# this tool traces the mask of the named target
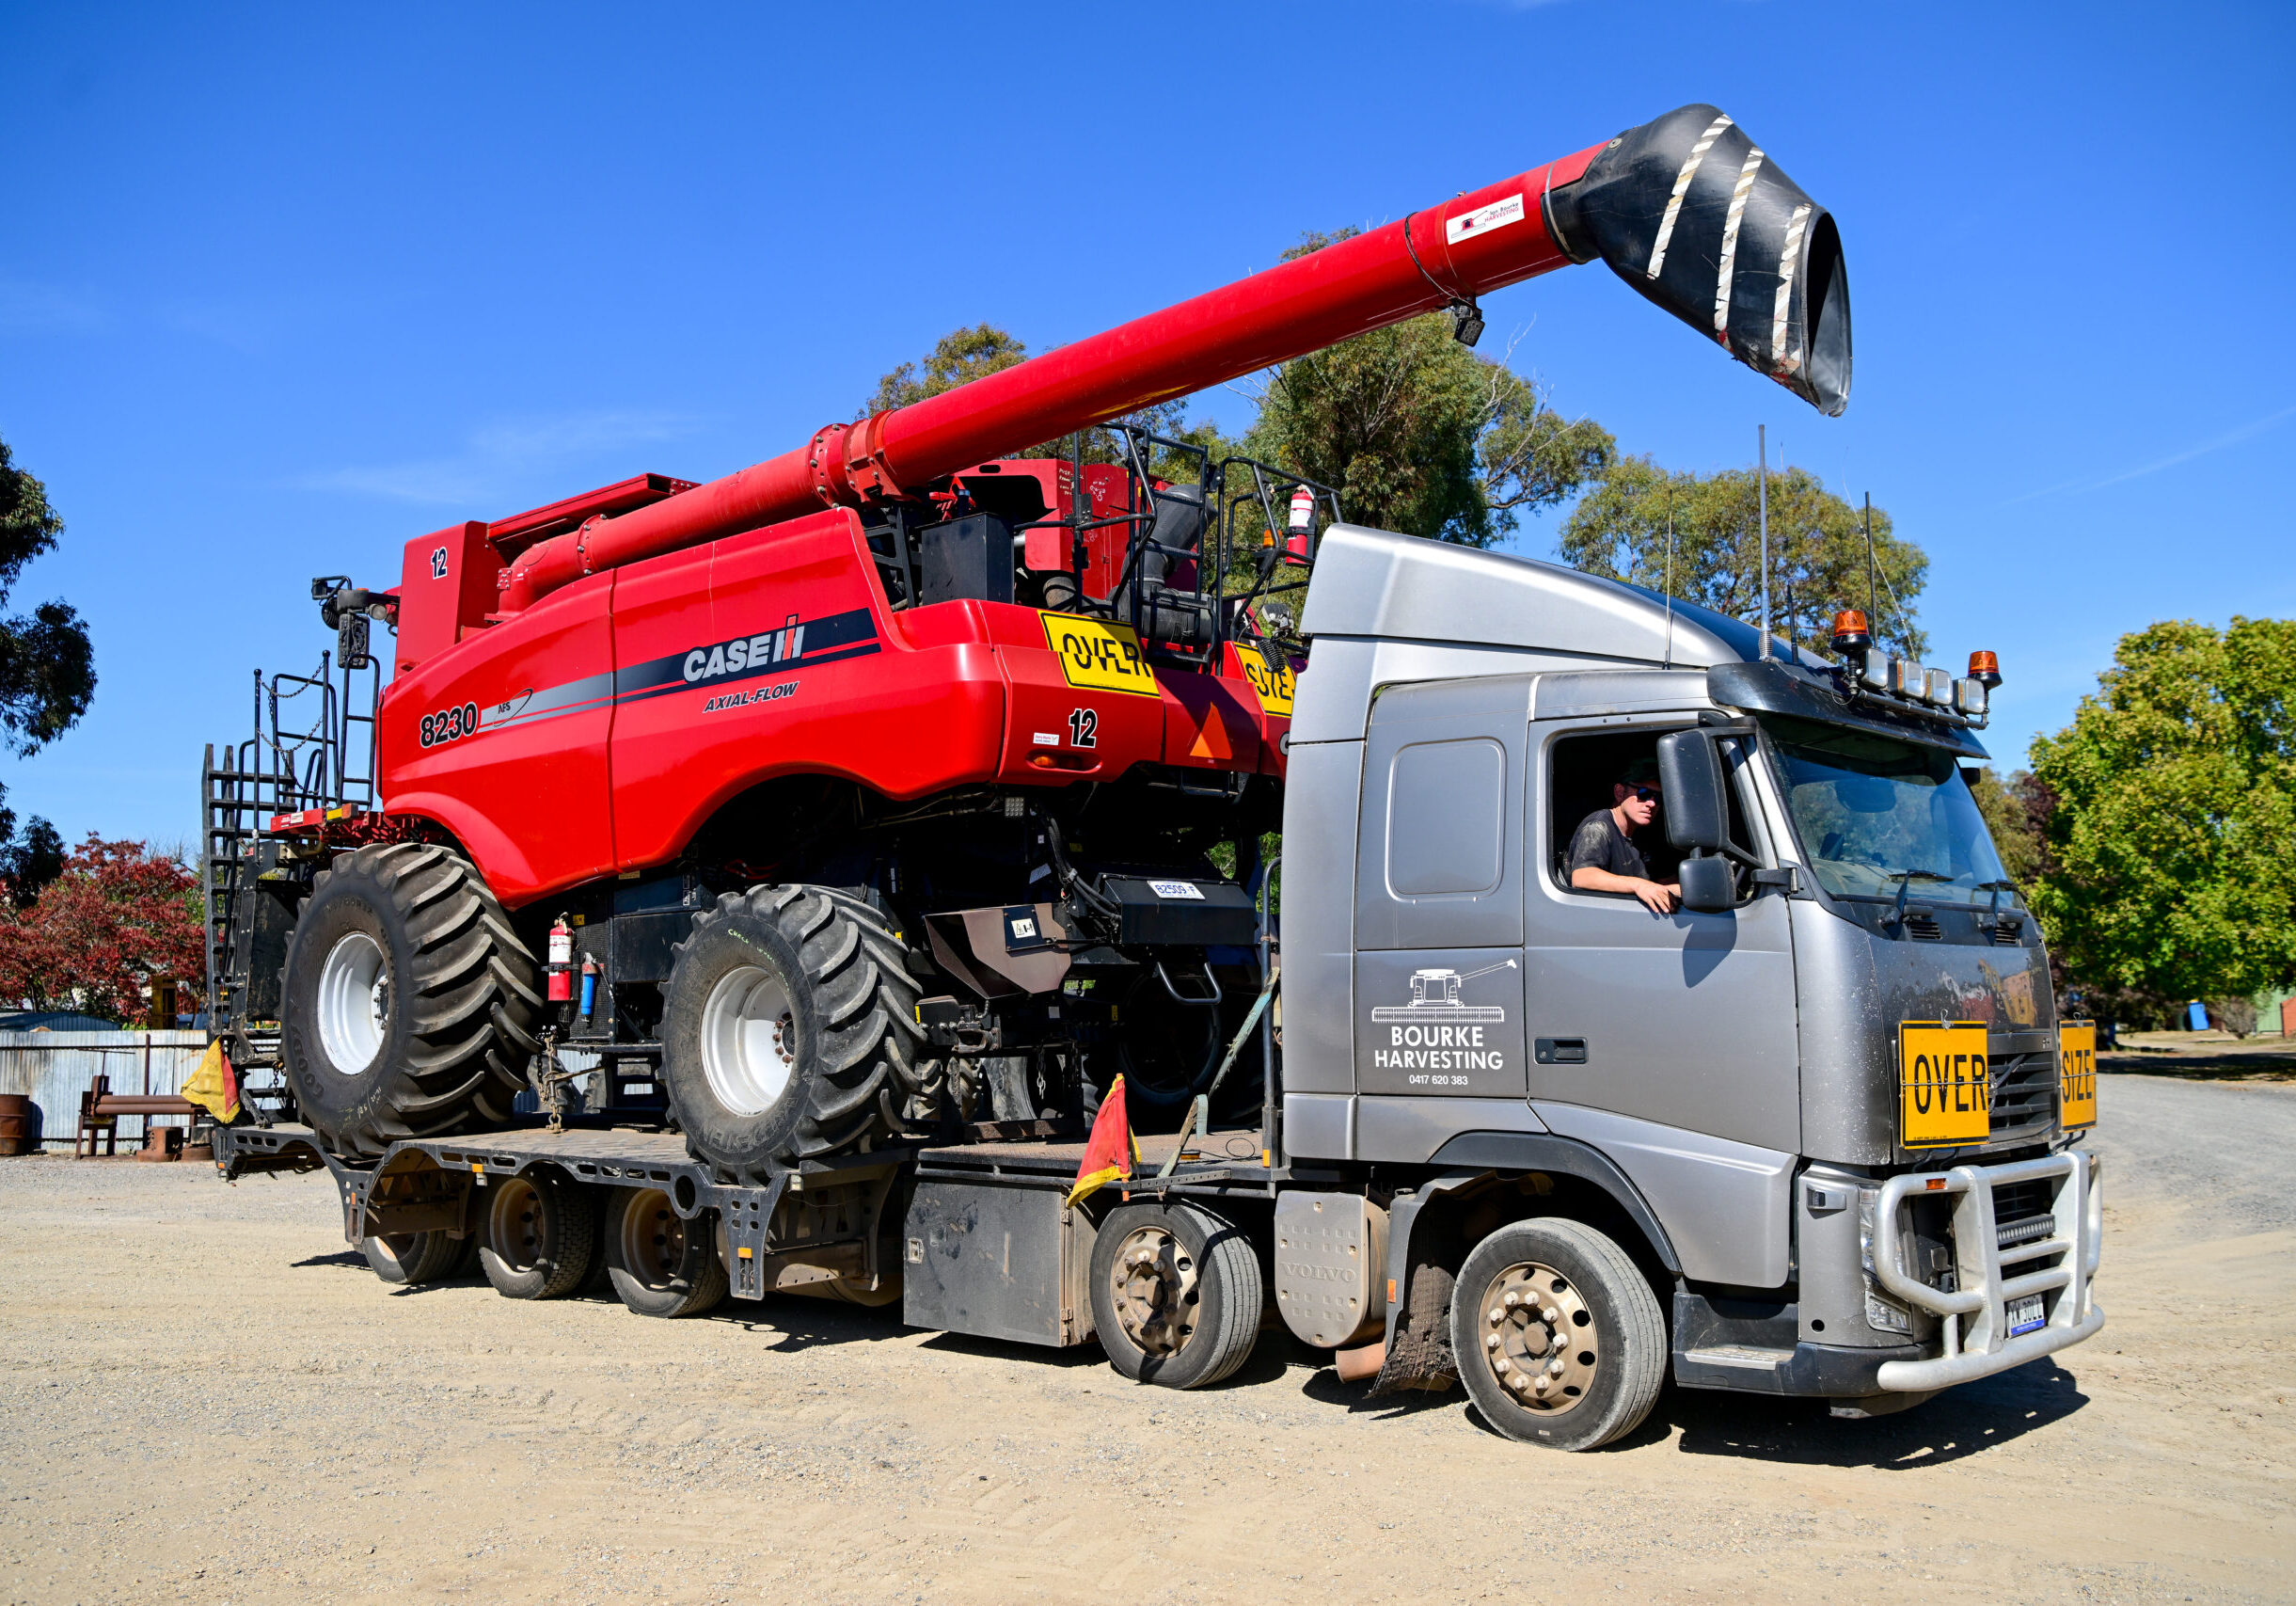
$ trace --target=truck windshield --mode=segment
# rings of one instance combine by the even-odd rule
[[[1910,900],[1989,904],[2005,875],[1975,801],[1952,755],[1937,749],[1859,731],[1783,717],[1762,719],[1778,754],[1787,803],[1812,872],[1833,897],[1897,898],[1902,886]],[[1998,893],[2003,906],[2015,901],[2005,886]]]

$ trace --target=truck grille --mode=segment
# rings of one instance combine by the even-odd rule
[[[2052,1179],[2043,1178],[1996,1185],[1993,1198],[1997,1248],[2004,1249],[2050,1236],[2055,1230]]]
[[[1996,1141],[2047,1129],[2053,1118],[2056,1083],[2054,1055],[2045,1052],[2001,1056],[1991,1062],[1989,1139]]]

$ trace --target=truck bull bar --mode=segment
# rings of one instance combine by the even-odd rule
[[[1876,1383],[1885,1391],[1931,1391],[2001,1372],[2086,1340],[2101,1328],[2105,1318],[2090,1289],[2101,1254],[2101,1196],[2098,1157],[2084,1151],[2070,1150],[2042,1158],[1996,1166],[1963,1165],[1940,1172],[1895,1176],[1882,1185],[1876,1201],[1871,1246],[1872,1275],[1891,1296],[1941,1318],[1943,1353],[1928,1360],[1886,1361],[1877,1369]],[[1952,1197],[1956,1273],[1954,1289],[1939,1289],[1917,1279],[1904,1264],[1906,1236],[1899,1229],[1900,1212],[1908,1201],[1942,1192]],[[2003,1247],[1996,1221],[1995,1190],[2006,1185],[2062,1178],[2052,1204],[2053,1228],[2047,1236]],[[2042,1328],[2011,1335],[2006,1309],[2013,1300],[2056,1294]],[[2053,1257],[2056,1264],[2011,1276],[2004,1268]]]

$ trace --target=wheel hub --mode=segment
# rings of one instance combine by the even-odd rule
[[[317,1024],[326,1060],[335,1072],[347,1075],[363,1073],[379,1055],[387,1030],[391,1001],[386,951],[371,935],[354,931],[340,938],[325,957],[317,990]]]
[[[718,980],[705,1005],[700,1034],[704,1074],[712,1093],[728,1111],[744,1116],[763,1115],[775,1106],[788,1087],[797,1062],[796,1030],[788,991],[779,977],[763,967],[739,966]]]
[[[497,1185],[489,1208],[491,1248],[513,1271],[526,1271],[541,1262],[544,1252],[544,1228],[540,1197],[532,1184],[515,1176]]]
[[[1193,1256],[1170,1232],[1150,1225],[1129,1233],[1119,1246],[1110,1275],[1113,1302],[1125,1335],[1148,1357],[1168,1357],[1184,1347],[1195,1332],[1199,1308],[1198,1276]]]
[[[1526,1409],[1544,1415],[1560,1415],[1576,1407],[1586,1397],[1600,1363],[1592,1312],[1572,1282],[1553,1268],[1531,1262],[1506,1267],[1492,1280],[1481,1298],[1482,1360],[1508,1397]]]
[[[623,1265],[653,1286],[667,1286],[677,1279],[686,1262],[688,1224],[677,1216],[666,1193],[649,1188],[627,1206],[621,1218]]]

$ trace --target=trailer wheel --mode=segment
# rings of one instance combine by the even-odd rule
[[[1099,1227],[1090,1261],[1090,1296],[1096,1331],[1115,1369],[1130,1379],[1178,1389],[1206,1388],[1226,1379],[1248,1359],[1259,1334],[1265,1298],[1259,1262],[1243,1232],[1213,1212],[1190,1202],[1131,1204],[1112,1212]]]
[[[729,1290],[728,1275],[716,1248],[716,1235],[705,1216],[684,1221],[678,1217],[666,1192],[653,1188],[624,1189],[608,1208],[604,1257],[614,1290],[630,1312],[646,1316],[671,1318],[703,1313],[721,1303]]]
[[[292,937],[284,973],[281,1009],[284,1067],[302,1116],[339,1154],[379,1156],[394,1140],[444,1135],[507,1118],[535,1043],[530,1029],[543,1006],[534,962],[470,863],[443,846],[404,843],[358,848],[319,874]]]
[[[450,1279],[462,1269],[467,1239],[455,1239],[444,1231],[428,1231],[411,1233],[366,1236],[359,1246],[372,1269],[386,1283],[418,1286]]]
[[[762,886],[720,898],[675,950],[664,1002],[662,1083],[671,1114],[696,1157],[755,1185],[776,1161],[830,1153],[905,1137],[938,1089],[941,1063],[926,1057],[925,1031],[914,1017],[919,989],[909,974],[904,949],[885,914],[852,896],[820,886]]]
[[[1666,1328],[1656,1296],[1636,1264],[1611,1238],[1578,1222],[1550,1217],[1512,1223],[1490,1234],[1470,1253],[1457,1277],[1451,1310],[1451,1345],[1463,1383],[1486,1420],[1502,1434],[1526,1442],[1568,1451],[1591,1450],[1632,1431],[1655,1405],[1668,1364]]]
[[[516,1175],[490,1183],[480,1250],[481,1264],[489,1282],[505,1297],[534,1299],[560,1297],[578,1287],[591,1269],[595,1243],[594,1206],[578,1192],[546,1176]]]

